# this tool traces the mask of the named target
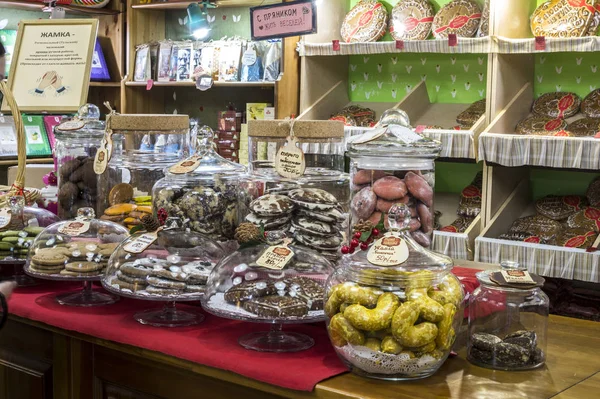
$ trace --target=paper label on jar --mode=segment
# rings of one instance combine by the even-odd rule
[[[381,266],[394,266],[402,264],[408,259],[409,253],[408,247],[404,239],[393,233],[389,233],[376,241],[371,247],[367,255],[367,259],[371,264]]]
[[[518,270],[502,270],[501,273],[507,283],[514,284],[535,284],[535,281],[531,277],[528,271]]]
[[[169,172],[175,174],[183,174],[191,172],[197,169],[202,159],[202,155],[194,155],[174,165],[169,168]]]
[[[101,142],[100,147],[97,151],[95,156],[94,163],[94,170],[97,175],[100,175],[104,173],[112,156],[113,142],[112,133],[107,133]]]
[[[58,229],[58,232],[65,235],[74,236],[78,236],[88,231],[90,227],[90,222],[86,221],[74,220],[75,221],[68,222]]]
[[[397,125],[393,125],[389,127],[390,132],[400,140],[407,144],[411,144],[411,143],[423,140],[423,136],[406,127]]]
[[[4,208],[0,209],[0,229],[5,227],[9,225],[11,220],[11,210],[8,208]]]
[[[268,247],[262,255],[258,259],[255,263],[259,266],[275,270],[280,270],[284,268],[287,263],[291,260],[294,255],[294,252],[286,246],[278,245]]]
[[[137,237],[131,241],[127,244],[122,247],[127,252],[135,254],[139,254],[143,252],[155,242],[158,238],[158,232],[163,229],[159,229],[159,230],[152,232],[145,233]]]
[[[352,144],[363,144],[374,140],[378,138],[384,134],[387,130],[387,128],[378,128],[371,131],[358,136],[352,140],[351,141]]]
[[[242,57],[242,64],[247,66],[254,65],[256,62],[257,58],[257,54],[255,50],[253,49],[247,49],[249,50],[245,51]]]
[[[73,131],[82,129],[85,125],[85,122],[81,120],[77,119],[72,119],[74,120],[67,121],[60,124],[55,128],[62,131]]]
[[[279,149],[276,156],[275,163],[275,168],[279,175],[286,178],[295,178],[303,176],[306,167],[304,154],[302,150],[297,147],[297,138],[289,135],[287,138],[287,143]]]

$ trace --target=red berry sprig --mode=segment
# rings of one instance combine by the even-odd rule
[[[367,251],[370,245],[381,233],[379,229],[373,228],[369,234],[366,234],[360,231],[357,231],[352,234],[352,238],[349,243],[349,245],[342,246],[340,250],[342,254],[350,254],[354,253],[357,248],[361,248],[359,249],[363,251]],[[366,236],[366,239],[361,240],[361,238]]]

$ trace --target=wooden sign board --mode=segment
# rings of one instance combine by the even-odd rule
[[[294,36],[317,33],[317,21],[316,4],[311,0],[298,0],[279,4],[263,6],[250,8],[251,34],[253,40],[261,40]]]
[[[96,39],[98,21],[94,18],[86,19],[24,20],[20,22],[12,60],[8,84],[21,111],[30,112],[74,112],[87,101],[93,52]],[[5,100],[2,105],[2,111],[9,111]]]

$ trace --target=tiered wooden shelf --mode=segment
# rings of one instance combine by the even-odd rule
[[[190,4],[198,2],[190,1],[170,1],[168,2],[159,2],[139,4],[132,4],[131,8],[135,9],[154,10],[185,10]],[[273,4],[279,3],[282,1],[272,0],[218,0],[214,3],[219,7],[250,7]]]
[[[241,87],[275,87],[277,82],[264,81],[266,82],[230,82],[216,81],[213,83],[213,87]],[[178,82],[162,82],[154,81],[151,86],[164,87],[196,87],[196,83],[192,81]],[[148,83],[146,82],[137,82],[127,81],[124,85],[131,87],[146,87]]]

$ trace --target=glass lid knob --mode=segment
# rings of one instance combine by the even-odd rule
[[[96,105],[87,103],[81,106],[78,111],[78,115],[79,119],[86,120],[99,120],[100,118],[100,111],[98,107]]]
[[[77,212],[77,217],[80,218],[91,219],[95,218],[95,212],[93,208],[89,207],[82,207],[84,208],[79,208]]]
[[[212,147],[212,143],[214,135],[214,131],[208,126],[204,125],[198,129],[197,136],[197,150],[207,150]]]
[[[409,128],[411,127],[409,118],[406,112],[402,110],[396,109],[387,109],[381,116],[379,121],[379,125],[383,126],[394,125],[400,125]]]
[[[409,207],[405,204],[401,203],[397,203],[392,206],[389,211],[388,216],[389,230],[392,231],[408,230],[411,219],[411,212]]]
[[[523,266],[521,266],[519,262],[513,261],[508,261],[506,260],[501,262],[501,266],[502,270],[519,270],[523,271],[527,270],[527,268]]]

